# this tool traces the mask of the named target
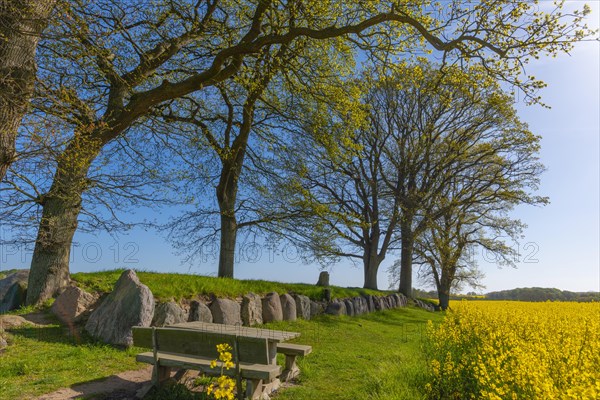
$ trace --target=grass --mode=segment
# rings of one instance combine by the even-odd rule
[[[261,295],[274,291],[280,293],[291,292],[305,295],[314,300],[322,300],[324,295],[323,288],[311,284],[287,283],[259,280],[243,280],[174,273],[161,273],[142,271],[136,271],[140,281],[149,287],[155,297],[163,301],[187,299],[202,296],[215,295],[219,297],[227,297],[234,298],[246,293],[251,292]],[[71,276],[78,284],[82,288],[88,291],[110,292],[123,270],[111,270],[88,273],[76,273]],[[363,294],[382,295],[390,292],[386,292],[357,288],[347,288],[331,286],[331,298],[341,298],[358,296]]]
[[[10,330],[9,347],[0,354],[0,399],[27,399],[65,387],[109,376],[123,371],[142,368],[134,359],[136,349],[124,350],[96,342],[84,335],[71,336],[64,327],[57,324],[40,327],[26,327]]]
[[[420,309],[408,307],[369,314],[359,317],[335,317],[324,315],[310,321],[302,320],[269,324],[266,328],[296,331],[302,333],[297,342],[312,345],[314,352],[299,362],[302,373],[299,385],[290,387],[277,394],[279,400],[348,399],[395,400],[422,398],[428,371],[422,348],[426,320],[440,321],[444,315],[440,313],[430,313]],[[139,349],[124,350],[96,342],[84,334],[73,336],[68,334],[68,330],[56,323],[45,327],[25,327],[10,331],[9,348],[0,354],[0,400],[7,399],[30,398],[62,388],[107,377],[123,371],[143,368],[134,359]],[[303,293],[315,301],[323,298],[323,288],[314,285],[285,283],[256,280],[239,280],[180,274],[168,274],[139,271],[138,276],[160,300],[179,300],[212,295],[235,298],[250,291],[262,295],[271,291]],[[123,270],[112,270],[90,273],[78,273],[71,275],[79,286],[89,291],[110,292]],[[382,295],[386,292],[352,288],[331,287],[332,298],[352,297],[364,294]],[[156,392],[154,398],[176,399],[198,398],[189,396],[174,386],[166,397],[162,392]],[[15,312],[21,314],[31,309],[23,309]],[[49,303],[41,309],[48,309]]]
[[[297,331],[303,333],[297,342],[313,346],[313,353],[301,360],[299,364],[302,372],[300,385],[288,388],[277,395],[277,399],[284,400],[334,399],[411,400],[423,398],[424,393],[423,389],[429,375],[427,365],[422,348],[425,340],[426,320],[441,321],[443,313],[430,313],[420,309],[409,307],[369,314],[361,317],[337,317],[323,316],[314,321],[300,321],[271,324],[272,328]]]
[[[422,347],[426,320],[439,321],[444,316],[440,313],[432,313],[409,307],[369,314],[361,317],[341,317],[321,316],[312,321],[281,322],[264,326],[268,328],[297,331],[302,334],[295,342],[312,345],[314,352],[299,362],[302,373],[299,385],[287,388],[279,393],[276,398],[280,400],[348,399],[395,400],[423,398],[423,385],[428,375]],[[11,345],[0,357],[0,399],[11,399],[28,398],[50,392],[60,388],[109,376],[123,371],[143,368],[133,359],[139,349],[123,350],[98,343],[85,336],[68,336],[64,328],[56,324],[42,328],[27,327],[11,331]],[[182,392],[176,398],[187,398]]]

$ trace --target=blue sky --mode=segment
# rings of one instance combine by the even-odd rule
[[[542,136],[541,161],[549,168],[542,178],[540,194],[550,197],[550,205],[540,208],[520,208],[513,214],[528,224],[524,239],[514,246],[522,253],[516,268],[498,268],[496,264],[478,254],[479,266],[487,276],[482,280],[488,291],[533,286],[558,288],[575,291],[600,290],[600,41],[579,43],[571,54],[554,59],[537,60],[529,65],[527,72],[547,82],[549,86],[542,91],[543,101],[550,106],[550,110],[537,106],[528,107],[516,99],[520,117],[529,124],[532,131]],[[107,235],[76,234],[71,266],[73,272],[125,267],[168,272],[189,272],[201,274],[216,274],[217,261],[209,255],[206,260],[192,267],[184,265],[164,237],[155,232],[136,229],[116,241]],[[236,267],[237,278],[264,279],[297,282],[316,282],[319,271],[318,265],[306,265],[299,261],[293,247],[280,245],[275,248],[245,248],[242,252],[247,260],[255,258],[256,262],[241,261]],[[346,260],[329,268],[332,284],[344,286],[362,286],[362,268]],[[28,250],[3,247],[0,268],[28,268],[32,256]],[[591,27],[600,27],[600,3],[590,2],[593,12],[588,22]],[[394,260],[391,256],[380,269],[379,280],[380,288],[388,288],[386,266]],[[584,2],[574,2],[579,9]]]

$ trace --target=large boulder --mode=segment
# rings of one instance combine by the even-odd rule
[[[73,286],[69,286],[55,300],[51,308],[51,312],[61,321],[65,324],[71,325],[80,319],[80,318],[98,299],[98,297],[89,293],[78,287]]]
[[[11,274],[0,280],[0,314],[16,309],[25,304],[27,287],[29,274],[29,270],[20,270]]]
[[[343,301],[345,305],[347,315],[352,316],[356,315],[353,303],[351,299],[344,299]]]
[[[201,302],[195,300],[191,302],[189,315],[188,320],[189,322],[193,322],[197,321],[210,323],[214,322],[210,308],[205,304]]]
[[[373,296],[374,311],[380,311],[385,309],[385,303],[382,297],[378,296]]]
[[[242,325],[240,304],[233,300],[224,298],[217,298],[211,303],[210,308],[213,318],[213,322],[216,323],[228,325]]]
[[[383,297],[385,304],[386,309],[390,309],[395,308],[394,302],[393,298],[392,298],[388,295],[387,295]]]
[[[395,299],[396,305],[396,307],[402,307],[404,306],[402,297],[400,294],[396,293],[393,294],[393,295]]]
[[[253,293],[249,293],[242,297],[241,312],[242,323],[246,326],[250,326],[263,323],[262,308],[262,301],[259,295]]]
[[[312,319],[316,316],[323,314],[325,309],[325,304],[321,302],[311,301],[310,304],[310,315]]]
[[[387,296],[388,303],[391,309],[392,308],[396,308],[399,306],[396,296],[393,294]]]
[[[128,270],[123,272],[115,285],[114,289],[102,302],[98,308],[93,311],[85,326],[86,331],[95,337],[105,342],[118,345],[131,346],[133,342],[132,337],[132,326],[138,326],[149,327],[152,321],[155,303],[154,298],[148,287],[142,284],[133,270]]]
[[[156,306],[152,323],[153,326],[159,326],[171,325],[179,323],[187,322],[187,316],[184,310],[174,301],[172,301],[165,303],[161,303]]]
[[[335,316],[346,315],[346,307],[344,302],[336,300],[327,304],[325,311],[326,314],[335,315]]]
[[[293,297],[289,294],[285,293],[280,296],[280,300],[281,302],[283,319],[287,321],[295,321],[297,318],[297,314],[296,303]]]
[[[311,302],[309,298],[304,295],[296,294],[293,296],[296,304],[296,314],[298,318],[301,318],[306,320],[310,320],[311,316]]]
[[[353,297],[352,302],[354,307],[354,311],[355,315],[359,315],[363,314],[368,313],[367,305],[366,304],[366,300],[362,297],[358,296],[360,297]]]
[[[271,292],[266,295],[262,300],[262,310],[263,322],[266,323],[276,321],[283,321],[283,314],[281,302],[279,295],[275,292]]]
[[[397,295],[400,300],[400,303],[402,307],[406,307],[408,303],[408,298],[402,294],[400,293],[395,294]]]
[[[365,299],[367,312],[371,312],[375,311],[374,298],[374,296],[370,295],[364,295],[363,298]]]

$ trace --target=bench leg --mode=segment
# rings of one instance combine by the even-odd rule
[[[296,355],[286,355],[285,368],[281,375],[281,380],[285,382],[290,380],[298,376],[300,372],[296,362]]]
[[[246,388],[246,395],[247,399],[254,400],[258,400],[262,394],[263,392],[263,381],[261,380],[255,380],[247,379]]]
[[[278,378],[266,384],[261,380],[252,380],[248,379],[246,386],[246,395],[249,400],[268,400],[270,393],[276,390],[280,387],[281,382]]]
[[[152,378],[152,382],[153,386],[157,386],[161,383],[170,378],[171,371],[170,367],[161,366],[155,364],[153,370]]]

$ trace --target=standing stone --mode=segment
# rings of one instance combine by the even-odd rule
[[[154,313],[154,317],[152,322],[152,326],[156,326],[161,327],[161,326],[170,325],[186,322],[188,318],[184,310],[175,302],[171,301],[166,303],[161,303],[157,305]]]
[[[374,311],[380,311],[383,309],[382,306],[381,298],[379,296],[375,296],[373,297]]]
[[[139,279],[133,270],[127,270],[122,273],[113,290],[102,302],[100,306],[91,314],[85,328],[90,335],[111,344],[129,346],[133,344],[131,327],[138,326],[149,327],[152,321],[155,302],[152,294],[148,287],[140,283]]]
[[[330,302],[332,299],[331,293],[331,289],[329,288],[324,288],[322,292],[322,299],[326,302]]]
[[[407,306],[408,302],[408,301],[407,297],[402,294],[399,293],[398,296],[400,297],[402,306],[405,307]]]
[[[262,310],[263,322],[266,323],[276,321],[283,321],[283,314],[281,302],[279,295],[275,292],[271,292],[266,295],[262,300]]]
[[[364,314],[364,311],[362,307],[361,297],[355,297],[351,299],[351,300],[353,304],[354,313],[355,315],[359,315]]]
[[[280,296],[281,305],[282,309],[283,319],[287,321],[295,321],[297,317],[297,313],[296,304],[294,298],[289,294],[286,293],[281,295]]]
[[[0,314],[17,309],[25,304],[27,287],[28,283],[29,270],[20,270],[13,273],[0,280]]]
[[[373,300],[373,296],[371,295],[364,295],[363,298],[365,299],[367,311],[368,313],[375,311],[374,301]]]
[[[253,293],[249,293],[243,296],[241,307],[241,315],[242,321],[245,326],[250,326],[263,323],[262,310],[262,302],[260,296]]]
[[[346,311],[347,315],[352,316],[356,315],[353,303],[351,299],[345,299],[343,300],[346,308]]]
[[[222,298],[224,299],[216,299],[211,303],[210,308],[212,315],[214,323],[218,323],[228,325],[242,325],[241,314],[241,308],[239,304],[234,300],[228,299]]]
[[[316,285],[319,286],[325,286],[325,287],[329,286],[329,273],[326,271],[321,271],[319,275],[318,281]]]
[[[310,301],[310,314],[311,318],[313,318],[324,313],[325,306],[322,303],[314,301]]]
[[[303,295],[295,294],[294,298],[296,305],[296,314],[298,318],[301,318],[306,320],[310,320],[311,316],[311,301],[307,296]]]
[[[195,300],[190,303],[190,311],[188,319],[188,322],[194,322],[198,321],[203,322],[212,323],[213,319],[211,311],[209,307],[205,304],[201,302]]]
[[[326,314],[335,315],[335,316],[346,315],[346,309],[345,305],[343,301],[337,301],[336,299],[336,301],[328,303],[327,307],[325,311]]]
[[[390,297],[388,296],[384,296],[386,297],[382,297],[382,299],[384,303],[385,309],[391,309],[393,308],[393,304]]]
[[[73,286],[69,286],[55,300],[51,308],[51,312],[61,321],[65,324],[71,325],[78,320],[81,315],[87,310],[97,301],[97,297],[85,291],[78,287]]]

